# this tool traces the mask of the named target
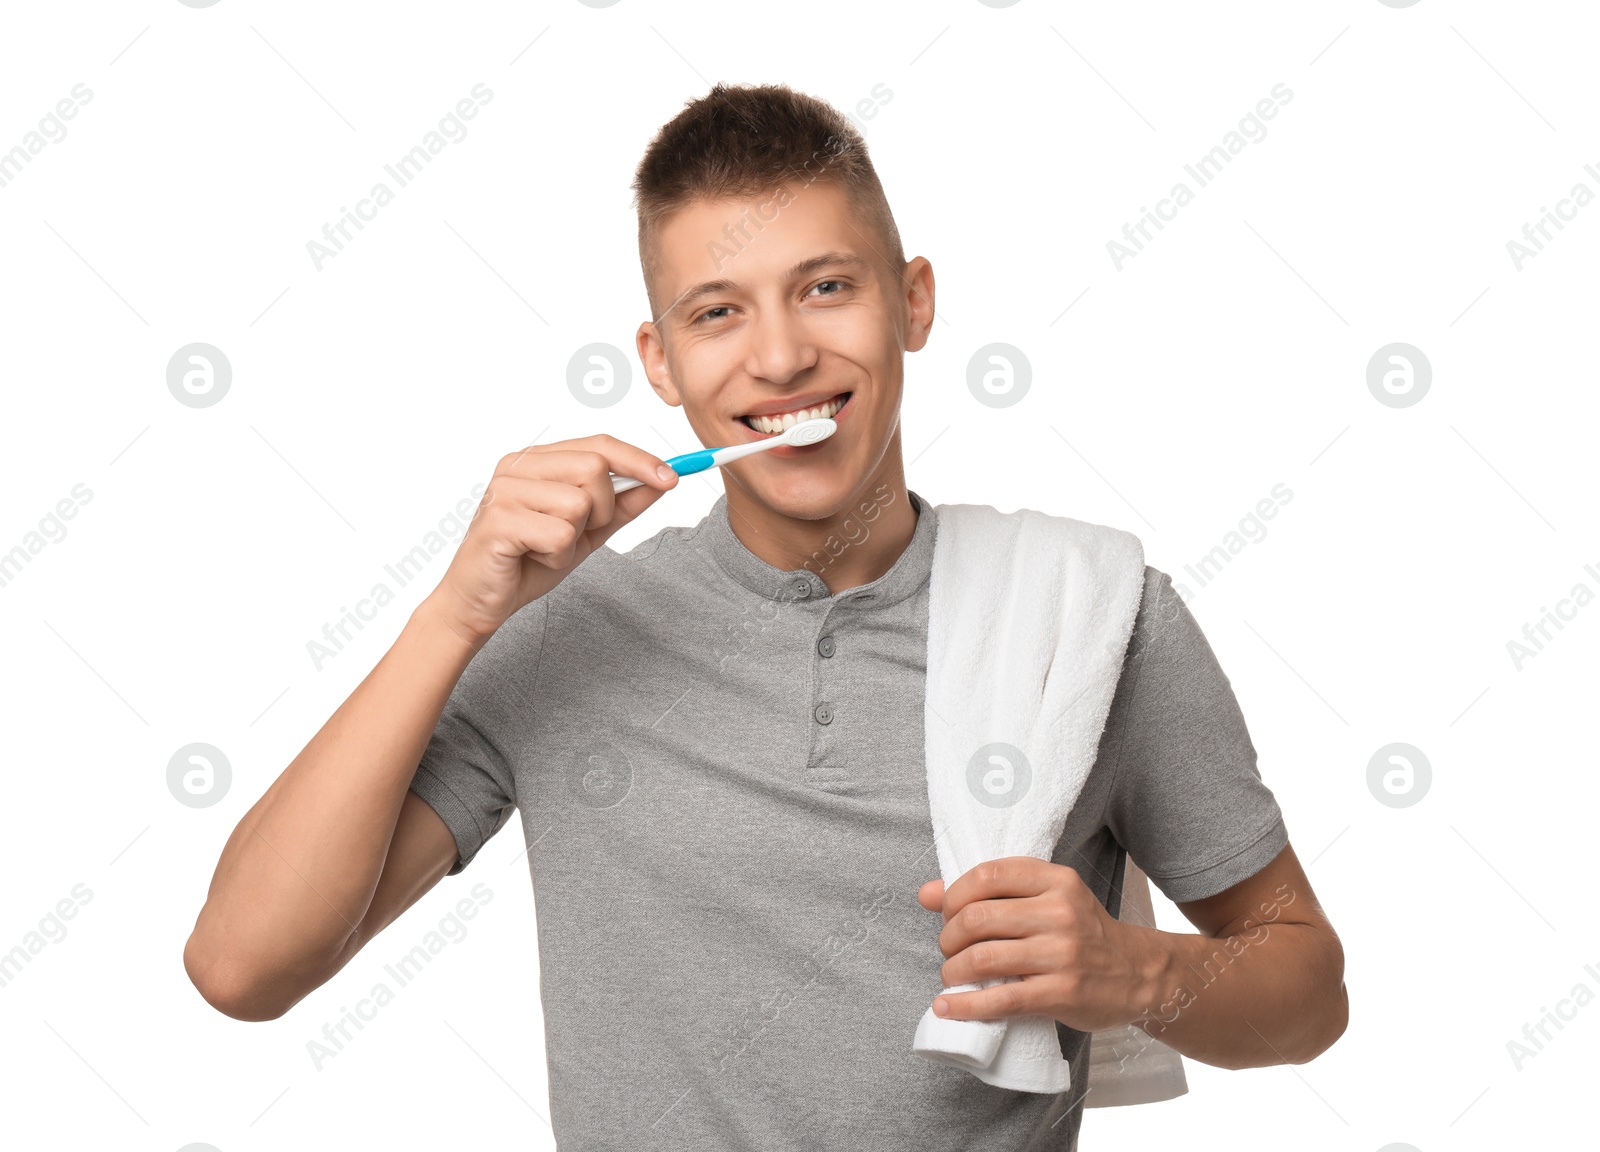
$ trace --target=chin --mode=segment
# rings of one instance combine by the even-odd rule
[[[797,476],[782,481],[762,483],[754,487],[754,494],[773,511],[790,518],[804,520],[819,520],[826,519],[848,509],[857,485],[834,476]]]

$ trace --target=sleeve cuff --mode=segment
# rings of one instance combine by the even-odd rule
[[[450,830],[457,846],[458,860],[446,875],[458,875],[471,861],[485,841],[470,810],[442,779],[435,775],[424,765],[419,767],[410,784],[410,789],[431,806]]]
[[[1256,874],[1274,859],[1289,842],[1281,812],[1251,840],[1221,860],[1194,871],[1172,875],[1144,869],[1150,878],[1173,903],[1186,903],[1213,896]]]

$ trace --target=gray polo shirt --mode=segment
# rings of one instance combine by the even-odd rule
[[[534,888],[552,1123],[561,1150],[958,1150],[1074,1148],[1088,1069],[1086,1034],[1057,1025],[1075,1083],[1061,1096],[1008,1091],[911,1052],[916,1023],[939,990],[941,917],[916,902],[918,886],[939,876],[925,776],[923,718],[928,590],[936,523],[926,502],[910,493],[919,514],[909,546],[881,578],[833,596],[814,570],[783,571],[754,556],[731,531],[724,494],[695,527],[668,527],[625,554],[602,547],[554,589],[510,618],[475,656],[454,689],[410,786],[452,829],[463,870],[517,809]],[[1110,910],[1117,911],[1126,851],[1174,902],[1210,896],[1260,871],[1288,841],[1227,678],[1165,573],[1147,568],[1144,597],[1098,756],[1051,859],[1076,870]],[[513,1006],[527,986],[506,989]]]

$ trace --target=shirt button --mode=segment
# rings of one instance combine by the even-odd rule
[[[833,657],[836,647],[834,638],[830,636],[826,636],[819,639],[817,647],[818,651],[822,657]]]
[[[827,702],[817,705],[814,711],[814,716],[818,722],[825,725],[830,724],[833,717],[833,713],[831,707]]]
[[[794,581],[793,588],[795,593],[798,597],[805,598],[810,596],[811,592],[811,587],[809,582],[803,578],[798,578]]]

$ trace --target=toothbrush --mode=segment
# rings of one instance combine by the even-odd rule
[[[759,441],[713,449],[704,449],[667,459],[665,463],[681,476],[689,475],[726,464],[734,460],[780,446],[791,445],[797,446],[817,443],[833,435],[838,426],[832,418],[821,417],[795,423],[783,432]],[[612,479],[614,494],[644,485],[640,480],[613,474]]]

